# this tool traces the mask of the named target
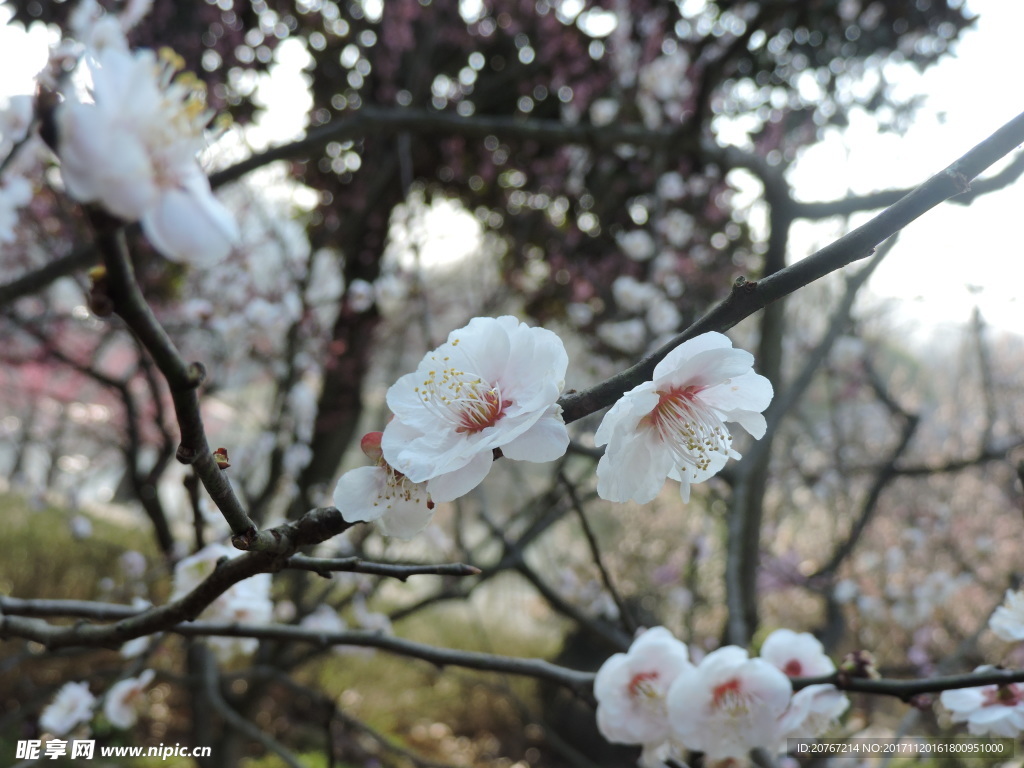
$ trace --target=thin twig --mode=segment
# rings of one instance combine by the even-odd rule
[[[331,572],[353,572],[390,577],[405,581],[412,575],[436,575],[461,577],[479,575],[482,571],[476,567],[462,563],[434,564],[377,563],[364,560],[358,557],[334,558],[315,558],[302,555],[294,555],[285,563],[284,568],[311,571],[328,578]]]
[[[579,520],[589,546],[592,558],[601,575],[602,581],[617,607],[626,632],[630,635],[635,635],[637,626],[629,610],[615,586],[610,574],[604,564],[599,544],[576,493],[575,485],[570,482],[563,471],[559,471],[558,478],[566,488],[573,508]]]
[[[228,725],[261,745],[269,752],[276,754],[291,768],[309,768],[305,764],[299,761],[287,747],[231,708],[221,694],[218,668],[212,653],[209,649],[203,649],[202,664],[204,694],[212,707]]]

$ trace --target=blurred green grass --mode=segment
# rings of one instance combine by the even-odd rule
[[[410,750],[428,759],[471,765],[497,765],[493,757],[525,750],[524,731],[542,702],[536,683],[529,679],[450,668],[440,669],[428,663],[381,652],[326,652],[300,666],[292,675],[297,682],[329,697],[341,712],[366,724],[397,748]],[[143,553],[150,564],[148,590],[160,603],[169,589],[169,575],[161,569],[147,520],[139,513],[136,526],[102,516],[91,516],[92,537],[77,541],[71,533],[69,511],[51,505],[36,509],[14,494],[0,494],[6,556],[0,560],[0,594],[29,599],[69,599],[129,602],[134,585],[121,568],[120,557],[129,548]],[[51,654],[36,644],[10,641],[0,644],[0,765],[14,756],[16,740],[35,737],[24,732],[65,681],[90,679],[95,694],[126,665],[117,652],[103,649]],[[553,657],[562,642],[559,622],[524,622],[521,614],[510,615],[462,602],[436,605],[397,624],[395,634],[435,646],[515,656]],[[166,696],[162,729],[153,729],[155,717],[143,722],[150,732],[98,732],[98,744],[148,745],[160,742],[188,744],[189,715],[181,689]],[[306,725],[299,740],[301,760],[312,768],[326,766],[322,732]],[[183,674],[184,640],[169,637],[152,663],[171,676]],[[117,768],[194,767],[191,759],[117,758]],[[276,725],[288,714],[292,702],[275,687],[263,714]],[[285,765],[278,756],[243,760],[245,768],[274,768]],[[387,764],[409,764],[395,753],[383,749],[379,754],[392,758]],[[367,746],[373,741],[364,735],[359,737]]]

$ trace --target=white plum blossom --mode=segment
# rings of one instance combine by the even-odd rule
[[[223,593],[199,615],[202,620],[220,623],[247,624],[269,624],[273,615],[273,603],[270,598],[271,576],[267,572],[250,577],[233,585]],[[213,573],[222,557],[230,559],[242,555],[239,551],[215,542],[177,563],[175,567],[171,600],[177,600],[188,594]],[[220,661],[229,661],[234,657],[252,653],[259,644],[256,638],[210,637],[206,641]]]
[[[953,722],[966,722],[970,733],[979,736],[988,734],[1015,739],[1024,729],[1024,689],[1020,684],[1012,683],[1003,685],[992,685],[942,691],[940,698],[942,705],[951,712]],[[995,667],[984,665],[976,668],[975,672],[992,671]]]
[[[704,752],[710,762],[728,758],[744,759],[751,750],[758,748],[774,748],[777,744],[780,720],[790,704],[792,689],[789,680],[781,671],[762,659],[750,659],[743,648],[728,646],[709,653],[697,667],[686,670],[677,678],[668,694],[668,713],[674,736],[687,749]]]
[[[789,629],[783,628],[773,631],[763,642],[760,652],[760,657],[771,664],[790,677],[816,677],[830,674],[835,671],[835,665],[825,653],[821,642],[808,632],[798,633]]]
[[[591,105],[589,110],[591,121],[595,126],[603,126],[611,124],[615,120],[618,115],[619,109],[619,102],[614,99],[607,98],[595,100]]]
[[[469,492],[482,481],[491,468],[494,449],[500,449],[507,459],[547,463],[563,456],[568,446],[568,436],[557,400],[563,388],[568,358],[561,339],[549,330],[530,327],[510,315],[497,318],[474,318],[466,327],[452,332],[445,343],[424,357],[416,371],[400,378],[387,392],[387,402],[395,417],[385,428],[382,439],[383,456],[387,463],[413,483],[426,482],[429,494],[435,502],[450,501]]]
[[[602,735],[609,741],[615,743],[638,744],[654,748],[669,740],[671,734],[666,699],[673,682],[694,666],[690,663],[687,646],[676,638],[665,627],[656,627],[646,631],[633,642],[628,652],[614,654],[602,666],[595,677],[594,694],[598,702],[597,723]]]
[[[629,312],[644,312],[658,299],[662,296],[661,291],[655,286],[648,283],[641,282],[629,275],[622,275],[613,280],[612,291],[616,304],[621,308]]]
[[[618,244],[622,249],[625,255],[632,260],[640,262],[649,260],[655,253],[655,243],[653,237],[645,230],[634,230],[629,232],[619,234],[616,239]]]
[[[686,184],[681,174],[674,171],[663,174],[658,180],[657,185],[658,196],[670,200],[677,200],[682,198],[686,192]]]
[[[1020,591],[1007,590],[1005,597],[1004,604],[998,607],[989,620],[989,627],[996,636],[1008,642],[1016,642],[1024,640],[1024,592]]]
[[[591,323],[594,317],[594,310],[589,304],[581,302],[575,302],[567,305],[566,310],[567,317],[572,324],[577,327],[582,327]]]
[[[849,698],[834,686],[829,684],[816,684],[804,688],[794,694],[787,710],[781,719],[779,725],[780,752],[785,752],[785,738],[815,738],[825,733],[849,707]]]
[[[365,280],[357,278],[349,284],[347,292],[347,298],[349,305],[354,312],[361,313],[366,311],[373,306],[375,299],[375,292],[373,284]]]
[[[667,334],[675,332],[678,328],[682,320],[682,316],[672,301],[659,297],[650,307],[646,314],[646,322],[654,334]]]
[[[647,330],[643,321],[637,318],[622,321],[601,323],[597,329],[597,336],[604,343],[622,352],[629,354],[640,352],[644,347],[647,334]]]
[[[381,446],[382,432],[371,432],[362,437],[361,448],[365,454],[376,462],[374,466],[359,467],[344,474],[337,483],[333,497],[334,504],[347,522],[374,522],[384,535],[405,539],[410,539],[426,528],[433,516],[434,504],[427,491],[427,482],[415,483],[389,465],[383,457]]]
[[[784,752],[784,740],[788,738],[814,738],[825,732],[849,708],[849,698],[832,684],[818,684],[805,687],[794,694],[789,707],[779,724],[779,738]],[[761,648],[760,657],[777,668],[789,677],[818,677],[835,672],[835,664],[825,653],[822,644],[810,633],[799,633],[783,628],[774,631],[766,638]]]
[[[78,725],[91,720],[96,702],[96,698],[89,690],[88,682],[67,682],[57,693],[53,701],[42,711],[38,724],[42,730],[56,736],[66,735]]]
[[[690,240],[694,230],[694,218],[684,211],[677,209],[672,209],[659,223],[659,228],[671,245],[680,247]]]
[[[689,340],[672,350],[655,368],[653,380],[639,385],[622,397],[605,416],[595,435],[595,444],[608,446],[597,467],[598,495],[609,501],[647,503],[655,498],[667,477],[680,481],[681,499],[688,502],[691,484],[702,482],[720,471],[729,458],[738,458],[726,421],[736,422],[757,439],[766,433],[766,422],[761,413],[772,400],[771,382],[752,371],[753,356],[743,350],[732,348],[731,341],[721,333],[709,332]]]
[[[72,91],[57,110],[61,173],[70,195],[81,202],[97,203],[114,215],[129,222],[139,221],[152,244],[169,259],[210,265],[226,256],[239,238],[238,228],[227,210],[212,194],[209,183],[197,161],[197,153],[205,147],[203,132],[210,118],[202,85],[192,74],[174,75],[182,64],[175,54],[163,54],[160,61],[151,50],[132,52],[109,44],[85,57],[93,85],[88,96]]]
[[[108,691],[103,704],[104,715],[111,724],[120,729],[128,729],[135,725],[140,709],[144,703],[143,691],[153,680],[155,673],[152,669],[147,669],[135,678],[128,678],[115,683]]]
[[[144,576],[147,568],[147,558],[141,553],[134,550],[126,550],[118,559],[119,565],[122,571],[127,578],[135,580],[140,579]]]

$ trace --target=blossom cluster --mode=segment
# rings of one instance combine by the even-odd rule
[[[598,702],[597,721],[602,735],[611,742],[640,745],[644,749],[640,764],[654,766],[687,750],[705,753],[707,761],[742,760],[755,748],[784,753],[787,738],[814,738],[824,733],[850,706],[847,697],[830,684],[810,685],[794,693],[790,678],[826,675],[835,671],[835,667],[813,635],[778,629],[765,640],[759,657],[751,659],[745,649],[730,645],[709,653],[697,664],[691,663],[688,647],[664,627],[655,627],[641,634],[626,653],[615,654],[606,661],[595,677],[594,693]]]
[[[40,729],[55,736],[63,736],[88,723],[95,717],[98,701],[86,682],[68,682],[60,688],[54,698],[42,711],[39,721]],[[135,725],[140,714],[145,710],[147,703],[145,691],[155,677],[155,672],[148,668],[136,677],[125,678],[112,685],[102,699],[102,712],[107,721],[116,728],[127,729]]]
[[[1024,732],[1024,685],[1017,683],[1006,683],[942,691],[940,702],[950,712],[953,723],[966,723],[969,733],[979,736],[986,735],[1015,738]],[[1024,591],[1007,590],[1004,603],[992,615],[989,621],[989,629],[1002,640],[1015,643],[1024,640]],[[976,674],[995,671],[996,667],[983,664],[975,669]]]
[[[570,442],[558,402],[569,360],[559,336],[545,329],[530,327],[511,316],[474,319],[464,328],[451,332],[447,342],[425,356],[415,371],[400,378],[387,392],[387,403],[395,416],[382,432],[371,432],[362,439],[362,450],[375,464],[349,471],[337,482],[334,503],[348,522],[376,521],[384,533],[408,539],[429,524],[435,503],[454,500],[476,488],[488,474],[496,453],[513,460],[548,463],[563,456]],[[690,486],[716,474],[730,458],[738,458],[726,421],[736,422],[757,439],[765,434],[767,424],[761,413],[771,401],[772,388],[768,380],[752,371],[753,355],[733,347],[728,337],[712,331],[687,341],[672,350],[654,369],[654,378],[628,391],[607,413],[594,438],[598,445],[608,446],[597,468],[599,496],[612,501],[646,503],[654,499],[668,477],[679,481],[682,500],[689,501]]]
[[[214,196],[196,157],[206,148],[205,130],[213,115],[206,107],[204,84],[193,75],[182,71],[183,59],[172,51],[130,50],[126,34],[149,11],[149,0],[134,0],[126,4],[119,15],[105,13],[95,0],[80,2],[69,21],[74,40],[66,40],[51,51],[51,69],[74,69],[74,77],[50,84],[63,92],[55,114],[61,175],[68,194],[80,202],[94,204],[126,222],[139,222],[154,247],[170,260],[210,263],[223,259],[238,242],[239,232],[231,214]],[[0,241],[5,237],[3,208],[23,204],[24,185],[9,179],[0,184]],[[1,131],[0,146],[9,141],[8,131]]]

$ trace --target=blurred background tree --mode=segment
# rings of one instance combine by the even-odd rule
[[[147,296],[179,346],[211,369],[203,405],[212,432],[229,438],[235,480],[252,519],[268,523],[322,504],[363,431],[382,427],[381,389],[469,316],[512,311],[572,337],[570,386],[584,387],[621,369],[690,325],[742,275],[754,281],[786,266],[791,224],[886,206],[900,191],[813,204],[795,202],[785,176],[790,163],[857,108],[875,116],[880,130],[898,130],[912,120],[914,103],[895,99],[889,79],[893,62],[925,68],[939,60],[972,22],[968,7],[959,2],[583,2],[158,2],[130,38],[138,46],[170,46],[208,83],[209,105],[232,116],[237,126],[211,154],[215,182],[241,213],[247,244],[226,263],[206,270],[168,266],[135,237],[136,267]],[[517,585],[487,592],[486,602],[510,600],[504,652],[558,657],[569,668],[594,668],[642,625],[665,623],[705,643],[755,641],[765,611],[818,632],[833,649],[868,645],[917,652],[914,671],[925,672],[984,616],[960,621],[939,611],[952,589],[978,589],[969,555],[958,557],[916,593],[913,578],[877,583],[880,557],[895,575],[908,561],[883,545],[892,530],[927,532],[914,573],[929,572],[932,551],[967,535],[921,498],[954,474],[990,491],[989,512],[1020,498],[1005,460],[1024,430],[1010,404],[1020,394],[990,358],[982,321],[965,337],[956,394],[927,387],[936,375],[879,322],[850,318],[858,279],[827,284],[793,308],[777,301],[741,332],[780,396],[768,419],[779,426],[680,514],[677,499],[619,515],[592,503],[593,452],[583,434],[569,460],[543,476],[508,473],[502,491],[456,507],[424,550],[386,546],[364,525],[332,553],[461,560],[484,567],[484,575],[401,592],[364,576],[312,588],[308,576],[275,579],[282,622],[298,622],[324,604],[353,617],[370,602],[422,639],[459,648],[464,637],[444,632],[444,609],[492,582]],[[125,470],[114,498],[141,507],[156,532],[148,597],[164,597],[172,564],[218,536],[217,517],[191,476],[177,497],[176,426],[153,365],[126,333],[79,310],[90,288],[77,269],[93,259],[79,214],[43,188],[27,235],[8,252],[17,269],[4,273],[5,397],[12,414],[9,476],[34,490],[81,491],[77,478]],[[589,709],[574,724],[567,703],[537,714],[537,694],[507,685],[457,687],[403,661],[338,672],[322,649],[307,653],[282,640],[266,640],[252,670],[227,672],[222,689],[230,705],[297,750],[315,750],[324,718],[330,743],[355,762],[378,758],[379,746],[363,754],[358,720],[331,732],[336,700],[356,712],[385,670],[393,669],[411,703],[373,702],[365,717],[436,759],[486,760],[514,754],[543,765],[578,764],[595,743]],[[229,766],[257,747],[241,729],[211,734],[201,689],[169,678],[161,696],[194,718],[163,727],[216,741],[214,765]],[[502,732],[500,740],[460,746],[452,733],[403,720],[419,706],[441,721],[445,708],[415,698],[435,685],[462,733]],[[594,575],[594,558],[571,517],[597,509],[596,535],[626,599],[618,601]],[[468,230],[468,256],[431,263],[439,210]],[[73,3],[8,2],[19,22],[68,25]],[[268,99],[264,75],[296,61],[309,92]],[[273,147],[250,128],[277,111],[306,111]],[[15,303],[9,296],[27,268],[38,268],[47,291]],[[997,552],[983,580],[994,600],[1004,587],[1008,553]],[[736,190],[752,179],[760,190],[757,207]],[[913,444],[917,427],[949,438]],[[541,629],[516,635],[526,616],[537,616]],[[51,664],[44,675],[51,686],[67,669]],[[193,680],[209,662],[190,652]],[[883,497],[901,476],[917,484]],[[526,726],[546,720],[551,725],[541,738]],[[12,697],[9,718],[27,714]],[[289,729],[305,718],[319,727]]]

